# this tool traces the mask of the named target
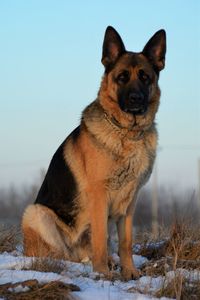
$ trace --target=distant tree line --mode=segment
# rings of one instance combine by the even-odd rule
[[[158,224],[161,226],[170,226],[175,220],[183,218],[195,223],[199,222],[199,209],[200,205],[197,201],[197,197],[193,191],[189,191],[183,195],[179,191],[170,189],[159,188],[158,193]],[[42,171],[38,182],[19,188],[12,186],[8,188],[0,188],[0,223],[8,222],[11,224],[19,223],[25,207],[29,204],[34,202],[38,192],[39,188],[44,177],[44,171]],[[143,188],[140,193],[137,201],[134,219],[133,222],[136,227],[150,230],[152,223],[152,193],[150,188]]]

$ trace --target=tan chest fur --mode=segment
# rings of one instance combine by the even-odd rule
[[[95,195],[101,195],[99,200],[107,202],[108,212],[109,216],[117,220],[121,216],[126,214],[128,206],[135,199],[139,189],[148,179],[151,173],[156,152],[157,138],[157,132],[154,124],[147,130],[140,135],[133,131],[121,130],[111,125],[102,114],[91,119],[85,117],[82,127],[81,134],[74,144],[72,139],[66,143],[66,148],[65,150],[67,154],[65,158],[73,173],[77,179],[79,191],[77,202],[78,200],[80,211],[76,226],[76,232],[82,232],[90,223],[90,219],[88,207],[91,201],[96,201]]]
[[[125,215],[128,206],[137,193],[138,189],[147,181],[151,173],[156,152],[157,138],[157,134],[154,123],[151,128],[143,133],[139,138],[135,138],[135,133],[129,132],[124,132],[115,128],[104,119],[99,122],[86,122],[91,135],[88,139],[88,134],[83,135],[80,145],[82,145],[82,153],[83,155],[80,161],[84,159],[84,165],[82,162],[82,169],[84,169],[82,176],[83,188],[91,185],[96,188],[97,192],[100,187],[104,187],[109,207],[109,215],[114,216]],[[79,149],[78,153],[81,153],[80,148]]]
[[[154,129],[149,132],[145,133],[141,139],[137,140],[129,140],[122,144],[121,153],[125,155],[119,155],[117,159],[113,161],[113,164],[108,173],[108,178],[107,182],[108,186],[110,202],[110,215],[115,216],[124,215],[130,202],[134,200],[138,191],[141,186],[145,184],[149,177],[152,171],[155,156],[157,139],[157,135],[155,129]]]

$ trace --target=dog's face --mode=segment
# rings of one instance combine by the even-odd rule
[[[152,114],[153,119],[152,106],[154,107],[154,111],[158,109],[155,104],[155,98],[159,103],[159,97],[160,93],[158,85],[159,72],[164,68],[166,47],[166,38],[165,31],[163,30],[158,31],[149,41],[144,48],[142,52],[137,53],[126,51],[121,38],[114,28],[109,26],[106,31],[103,46],[103,51],[102,62],[105,66],[104,89],[106,85],[106,92],[111,101],[124,113],[132,116],[139,121],[145,123],[145,118],[149,119],[147,114]]]

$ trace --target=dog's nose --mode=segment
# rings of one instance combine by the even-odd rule
[[[133,104],[142,104],[142,103],[144,99],[144,95],[140,92],[132,92],[134,93],[130,93],[129,98],[130,103]]]

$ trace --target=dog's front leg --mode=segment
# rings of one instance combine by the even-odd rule
[[[90,191],[90,208],[91,230],[91,236],[92,252],[92,256],[93,270],[106,275],[109,275],[108,263],[107,242],[107,231],[108,213],[108,209],[106,200],[105,193],[98,188],[96,191]]]
[[[132,223],[134,208],[134,203],[130,203],[132,204],[128,207],[126,216],[122,216],[117,223],[118,234],[119,238],[119,252],[120,260],[122,271],[122,275],[125,280],[135,279],[139,277],[139,272],[135,267],[132,258],[132,229],[133,225]]]

